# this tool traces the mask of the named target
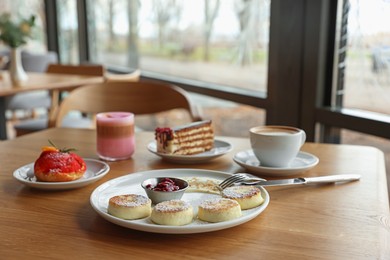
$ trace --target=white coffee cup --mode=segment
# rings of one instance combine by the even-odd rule
[[[252,150],[259,161],[261,166],[270,167],[288,167],[297,155],[301,147],[304,143],[306,139],[306,133],[301,129],[288,126],[259,126],[250,128],[250,139]]]

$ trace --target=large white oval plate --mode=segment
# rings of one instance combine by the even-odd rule
[[[65,182],[44,182],[38,181],[34,175],[34,163],[28,164],[14,171],[13,175],[17,180],[26,185],[30,187],[47,190],[58,190],[73,189],[83,187],[92,183],[100,179],[108,173],[110,169],[109,165],[104,162],[98,160],[92,159],[84,159],[87,166],[87,169],[82,178],[73,181]]]
[[[150,219],[150,217],[136,220],[125,220],[111,215],[107,213],[108,202],[111,197],[124,194],[138,194],[146,196],[145,192],[141,186],[142,181],[149,178],[154,177],[208,177],[222,180],[232,175],[227,173],[216,171],[193,169],[165,169],[161,170],[156,170],[134,173],[110,180],[96,188],[91,195],[90,200],[92,207],[102,217],[112,223],[128,228],[137,230],[157,233],[176,234],[184,234],[208,232],[229,228],[242,224],[251,220],[265,210],[269,203],[270,199],[268,192],[264,188],[260,187],[264,200],[263,204],[255,208],[247,210],[243,210],[241,217],[233,220],[217,223],[210,223],[199,220],[195,217],[193,223],[183,226],[167,226],[154,224]],[[196,216],[198,206],[201,201],[211,198],[219,197],[219,195],[205,193],[189,192],[183,195],[182,199],[191,203],[193,207],[195,216]]]
[[[209,151],[193,155],[176,155],[160,153],[157,152],[157,148],[156,141],[150,142],[147,147],[149,151],[159,156],[168,161],[181,164],[202,163],[213,159],[223,155],[231,151],[233,147],[230,143],[224,141],[218,140],[214,140],[214,148]]]
[[[234,155],[233,160],[238,164],[243,167],[249,172],[256,174],[275,177],[279,177],[293,175],[306,171],[316,166],[319,162],[319,158],[309,153],[300,151],[297,156],[293,161],[290,166],[282,168],[278,167],[268,167],[262,166],[260,162],[256,157],[251,149],[249,150],[241,151]]]

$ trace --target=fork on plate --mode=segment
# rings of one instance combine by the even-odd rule
[[[265,179],[260,178],[247,173],[237,173],[227,178],[218,185],[218,188],[219,190],[223,190],[228,187],[232,186],[236,183],[244,181],[246,182],[253,181],[265,181]]]

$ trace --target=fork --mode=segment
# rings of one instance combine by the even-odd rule
[[[244,181],[257,181],[264,180],[264,179],[245,173],[237,173],[227,178],[218,185],[218,188],[221,190],[234,185],[235,183]]]

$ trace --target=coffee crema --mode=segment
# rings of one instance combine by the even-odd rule
[[[287,134],[288,135],[295,134],[298,132],[286,131],[257,131],[259,132],[254,132],[256,133],[265,135],[276,136],[282,136]]]
[[[251,132],[255,134],[269,135],[272,136],[279,136],[291,134],[291,135],[299,133],[296,129],[288,127],[273,127],[262,126],[258,127],[255,127],[251,129]]]

